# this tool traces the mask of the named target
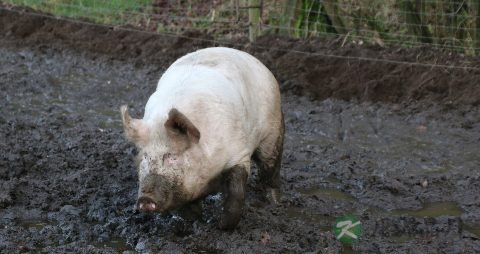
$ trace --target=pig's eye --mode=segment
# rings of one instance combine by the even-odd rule
[[[174,155],[170,153],[167,153],[163,155],[163,165],[166,166],[173,166],[177,164],[177,157]]]

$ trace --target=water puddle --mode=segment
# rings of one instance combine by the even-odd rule
[[[98,123],[99,128],[104,129],[110,128],[115,129],[120,129],[122,128],[122,124],[120,118],[120,112],[118,108],[117,110],[110,108],[95,108],[97,109],[89,110],[88,112],[93,117],[97,116],[99,120],[99,125]]]
[[[219,254],[224,253],[223,251],[215,248],[213,246],[205,245],[207,243],[199,243],[193,245],[192,248],[193,253],[202,253]]]
[[[471,224],[463,223],[462,222],[462,226],[464,230],[469,232],[480,238],[480,225]]]
[[[423,208],[416,210],[402,209],[392,210],[390,213],[394,215],[406,216],[421,217],[427,217],[450,216],[460,216],[462,213],[462,211],[455,202],[434,202],[432,203],[428,203],[423,206]]]
[[[113,249],[121,253],[121,252],[126,251],[134,251],[134,247],[127,243],[127,241],[121,238],[115,237],[114,237],[109,240],[104,242],[96,242],[94,245],[97,247],[104,248],[108,247]]]
[[[351,244],[347,243],[342,243],[342,248],[341,246],[340,254],[353,254],[358,253],[354,251]]]
[[[415,239],[416,238],[407,234],[403,234],[401,235],[394,235],[389,237],[389,239],[393,241],[393,242],[398,244],[402,244]]]
[[[41,230],[45,227],[49,225],[53,225],[53,222],[52,222],[45,220],[39,220],[33,219],[31,220],[17,220],[17,224],[21,227],[28,230],[32,228],[37,230]]]
[[[329,175],[326,179],[327,182],[335,184],[340,184],[342,183],[341,180],[340,180],[334,176],[333,175]]]
[[[333,223],[335,220],[334,218],[328,215],[320,214],[309,211],[304,208],[296,207],[288,207],[286,210],[286,216],[290,218],[300,220],[307,223],[313,223],[319,225],[319,228],[324,232],[333,230],[332,229]]]

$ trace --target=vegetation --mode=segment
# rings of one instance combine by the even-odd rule
[[[120,24],[131,23],[131,19],[138,20],[137,14],[141,12],[147,13],[151,8],[153,0],[4,0],[3,2],[8,4],[26,6],[38,10],[60,16],[72,18],[81,18],[90,20],[99,23],[116,25]]]
[[[253,41],[257,35],[271,33],[299,38],[309,38],[321,36],[341,37],[359,42],[369,42],[382,45],[391,44],[401,44],[407,46],[418,46],[427,45],[461,51],[471,55],[480,53],[480,0],[270,0],[220,0],[214,1],[196,0],[67,0],[4,0],[8,4],[28,6],[35,9],[61,16],[76,18],[84,18],[100,23],[117,25],[122,24],[143,24],[153,22],[157,32],[179,32],[189,27],[195,29],[205,29],[218,35],[225,35],[234,32],[248,34]]]
[[[289,32],[282,31],[278,33],[303,38],[307,38],[322,35],[343,35],[355,40],[369,41],[383,45],[391,43],[413,46],[425,45],[441,47],[456,50],[461,50],[471,54],[480,49],[480,10],[479,1],[471,0],[325,0],[321,1],[315,0],[285,0],[288,6],[285,10],[297,10],[293,12],[282,12],[281,8],[277,8],[282,15],[277,19],[271,20],[273,24]],[[287,22],[294,19],[294,25]]]

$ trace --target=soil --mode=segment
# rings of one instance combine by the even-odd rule
[[[241,38],[229,44],[254,54],[274,72],[282,89],[286,129],[282,174],[283,194],[280,204],[274,205],[264,201],[256,189],[256,170],[249,181],[245,213],[238,227],[231,232],[216,229],[222,195],[211,195],[202,202],[202,216],[189,219],[177,210],[162,214],[141,214],[134,209],[137,187],[137,177],[134,160],[136,149],[123,138],[118,107],[128,102],[133,116],[141,117],[144,105],[162,73],[176,58],[195,49],[218,45],[208,35],[188,33],[179,38],[126,30],[122,28],[107,28],[2,10],[0,16],[0,73],[0,253],[318,253],[480,253],[480,108],[479,70],[439,68],[332,58],[296,53],[292,50],[336,55],[372,57],[394,60],[432,62],[439,64],[478,67],[478,59],[427,49],[382,48],[374,45],[347,44],[341,48],[341,41],[302,41],[265,37],[253,45]],[[363,223],[362,237],[351,245],[335,240],[332,230],[334,220],[346,214],[354,215]]]

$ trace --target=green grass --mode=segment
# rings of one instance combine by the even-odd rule
[[[43,12],[47,12],[57,16],[73,18],[84,18],[98,23],[115,25],[139,22],[140,19],[144,17],[144,13],[148,13],[150,12],[153,0],[42,0],[4,0],[5,3],[15,5],[26,6]]]

